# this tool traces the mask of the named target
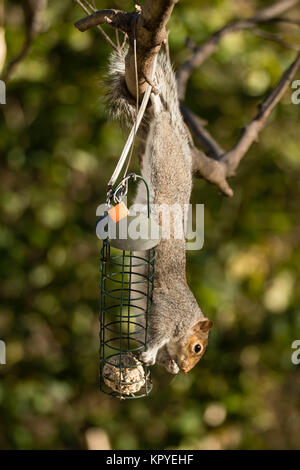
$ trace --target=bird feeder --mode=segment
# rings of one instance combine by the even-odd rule
[[[100,258],[101,279],[100,288],[100,391],[120,399],[132,399],[146,396],[150,393],[152,386],[149,368],[140,363],[139,356],[147,347],[148,316],[152,306],[152,299],[154,283],[155,247],[160,242],[160,231],[158,225],[150,218],[150,197],[147,182],[140,176],[131,173],[114,189],[109,192],[107,209],[98,222],[107,227],[106,236],[102,232],[97,234],[103,241]],[[141,179],[145,184],[147,195],[147,215],[130,215],[122,200],[128,191],[128,182],[133,180]],[[139,236],[134,235],[132,229],[133,224],[139,225]]]

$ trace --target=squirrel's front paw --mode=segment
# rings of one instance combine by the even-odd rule
[[[172,374],[176,375],[179,371],[179,368],[177,364],[174,360],[169,360],[164,364],[167,371]]]
[[[152,351],[151,350],[141,353],[139,357],[142,362],[147,366],[149,366],[154,365],[156,360],[156,356],[155,351]]]

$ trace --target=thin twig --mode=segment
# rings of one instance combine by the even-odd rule
[[[194,48],[194,51],[192,56],[182,64],[177,73],[177,79],[179,96],[180,100],[184,100],[188,80],[189,80],[191,73],[202,64],[209,57],[216,51],[221,40],[227,34],[243,30],[251,30],[258,24],[267,23],[275,20],[274,19],[298,4],[299,4],[300,0],[282,0],[274,4],[257,12],[254,16],[248,19],[235,21],[228,24],[213,34],[209,39],[199,46]]]
[[[124,34],[122,43],[120,47],[120,51],[121,49],[122,51],[125,46],[128,38],[128,36],[125,32]]]
[[[87,7],[89,9],[94,12],[97,11],[96,7],[92,4],[89,3],[88,0],[82,0]]]
[[[296,26],[300,26],[300,20],[295,19],[286,17],[277,17],[279,18],[274,18],[269,20],[269,23],[285,23]]]
[[[102,27],[99,24],[95,26],[97,27],[97,28],[106,41],[110,44],[113,49],[118,51],[119,49],[105,32]],[[90,14],[90,12],[86,6],[79,0],[74,0],[89,16]],[[90,5],[89,5],[92,11],[94,11],[93,7]],[[86,4],[87,3],[89,2],[87,2],[84,0]]]
[[[262,38],[275,42],[281,46],[291,50],[298,51],[299,51],[300,48],[289,43],[283,40],[277,35],[263,30],[257,27],[253,27],[251,30],[254,34]]]
[[[241,137],[233,149],[227,153],[222,157],[222,161],[226,163],[227,169],[227,177],[233,176],[243,156],[246,154],[253,142],[257,141],[259,134],[264,127],[269,116],[282,97],[300,68],[300,51],[295,60],[291,65],[283,74],[281,78],[265,100],[259,107],[259,111],[255,118],[247,125],[242,134]]]
[[[120,44],[119,35],[119,31],[117,30],[115,30],[116,40],[117,46],[119,50],[120,48]]]
[[[36,35],[39,31],[41,26],[40,19],[41,15],[45,8],[47,4],[47,0],[24,0],[22,3],[22,7],[24,12],[25,20],[25,39],[22,48],[16,57],[12,59],[7,66],[2,78],[4,81],[8,81],[9,78],[18,65],[24,60],[28,53],[30,49],[33,40]]]
[[[259,23],[268,22],[274,18],[279,17],[284,13],[294,7],[299,3],[299,0],[280,0],[280,1],[265,8],[258,11],[251,19],[257,23]]]

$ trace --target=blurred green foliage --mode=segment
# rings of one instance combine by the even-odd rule
[[[7,104],[0,107],[1,195],[1,285],[0,338],[7,343],[7,366],[0,366],[0,448],[30,449],[51,448],[85,448],[85,431],[94,427],[104,429],[115,449],[210,448],[267,449],[300,447],[300,368],[291,363],[291,343],[300,337],[299,277],[300,251],[299,207],[300,203],[299,106],[292,105],[290,90],[272,116],[258,143],[248,153],[232,183],[235,197],[227,200],[217,193],[216,188],[197,180],[194,185],[193,202],[205,203],[205,244],[201,252],[188,252],[188,278],[201,307],[216,322],[205,359],[190,374],[173,377],[154,367],[154,390],[149,398],[119,403],[98,392],[98,322],[99,242],[95,237],[96,207],[104,198],[106,185],[126,138],[115,124],[108,121],[102,98],[106,90],[101,86],[110,50],[96,30],[81,34],[72,25],[84,13],[71,1],[50,0],[43,18],[43,30],[35,40],[26,59],[18,66],[7,85]],[[225,148],[230,148],[238,138],[240,128],[254,115],[256,106],[296,54],[246,32],[228,36],[217,51],[190,79],[186,103],[198,114],[209,121],[208,127]],[[170,50],[176,68],[190,53],[184,46],[187,35],[200,43],[212,32],[234,17],[246,17],[267,3],[262,1],[186,0],[177,4],[170,23]],[[22,12],[19,1],[6,1],[8,62],[19,51],[24,35]],[[267,31],[279,30],[285,39],[296,41],[300,34],[295,26],[273,25]],[[99,1],[96,6],[133,9],[133,1]]]

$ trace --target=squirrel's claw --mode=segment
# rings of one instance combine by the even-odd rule
[[[151,350],[149,351],[147,351],[140,354],[139,358],[146,366],[150,366],[155,364],[156,358],[156,354],[155,356]]]

